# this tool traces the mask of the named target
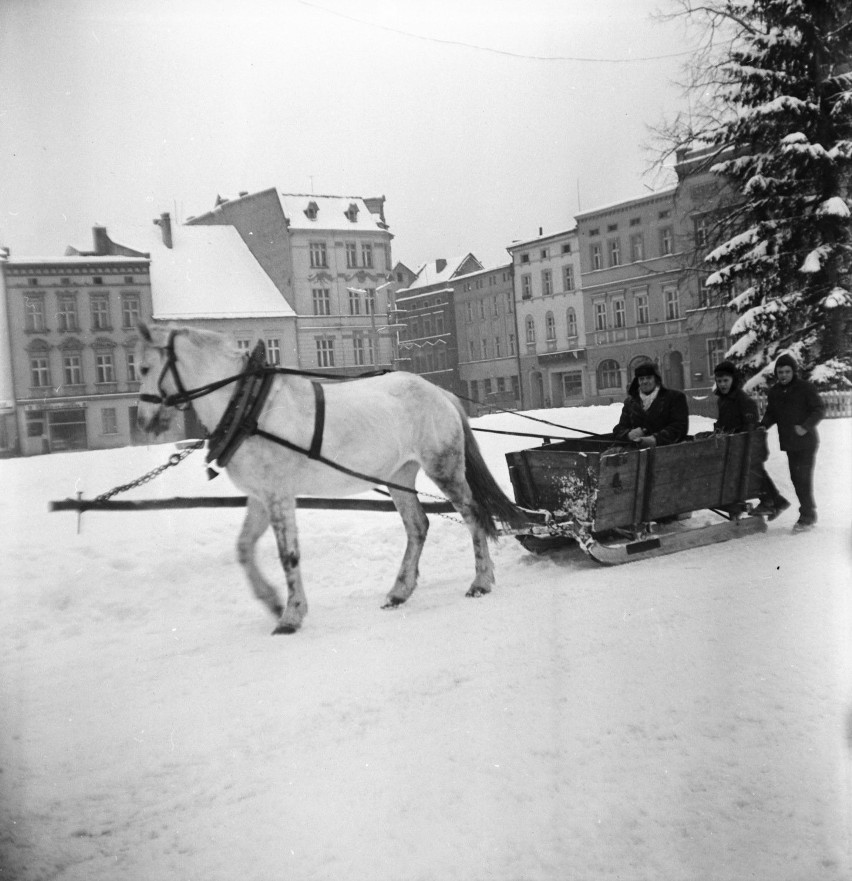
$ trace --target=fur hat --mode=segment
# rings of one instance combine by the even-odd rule
[[[734,363],[729,360],[724,360],[714,367],[714,375],[728,375],[733,377],[737,376],[739,371]]]
[[[798,364],[793,355],[785,352],[778,357],[775,363],[773,370],[776,376],[779,367],[787,366],[792,368],[795,376],[798,371]]]
[[[655,376],[661,382],[661,377],[655,364],[651,362],[643,362],[634,368],[634,377],[649,376]]]

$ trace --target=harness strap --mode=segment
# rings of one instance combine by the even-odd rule
[[[325,419],[325,397],[322,385],[316,381],[312,381],[315,399],[315,415],[314,432],[311,444],[307,454],[309,458],[316,460],[321,460],[321,454],[320,453],[322,444]]]

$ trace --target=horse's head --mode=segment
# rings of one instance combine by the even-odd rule
[[[174,329],[150,328],[141,322],[138,326],[141,338],[137,352],[137,362],[141,379],[137,417],[137,424],[144,431],[158,435],[164,433],[169,427],[175,406],[168,399],[181,391],[181,382],[176,370],[175,338],[182,332]]]

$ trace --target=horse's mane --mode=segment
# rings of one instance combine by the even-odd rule
[[[204,349],[216,346],[222,353],[229,355],[238,355],[243,353],[231,336],[217,331],[182,325],[167,324],[169,325],[159,325],[150,329],[152,336],[157,338],[158,343],[161,337],[163,346],[170,332],[175,331],[181,332],[193,346]]]

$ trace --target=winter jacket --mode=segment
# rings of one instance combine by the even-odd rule
[[[715,431],[721,433],[735,433],[753,430],[758,427],[759,413],[756,401],[741,388],[741,381],[739,375],[735,373],[732,385],[728,393],[723,396],[717,388],[714,393],[718,396],[718,418],[714,426]]]
[[[646,412],[643,408],[638,387],[638,381],[635,377],[628,390],[628,396],[624,402],[620,419],[613,431],[614,437],[619,440],[628,440],[628,431],[638,427],[644,428],[647,434],[654,436],[657,444],[661,446],[676,443],[684,439],[688,433],[689,415],[686,397],[681,391],[667,388],[659,384],[657,396]]]
[[[795,375],[787,386],[778,382],[767,392],[767,408],[761,423],[767,429],[777,423],[781,451],[800,452],[817,449],[819,438],[815,427],[824,417],[824,405],[815,387],[809,382]],[[808,430],[804,436],[797,435],[795,431],[796,424]]]

